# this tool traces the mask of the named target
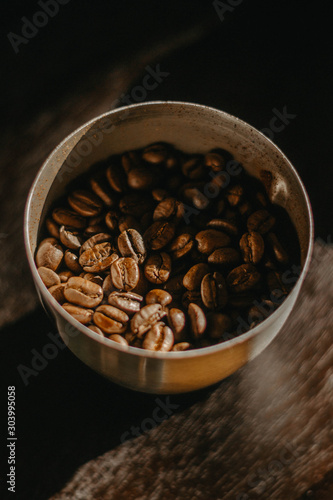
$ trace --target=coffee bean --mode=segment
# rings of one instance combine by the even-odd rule
[[[183,161],[182,170],[183,174],[187,177],[192,180],[197,180],[202,179],[206,172],[205,171],[205,167],[203,161],[203,156],[201,155],[193,155]]]
[[[93,319],[94,311],[91,309],[86,309],[70,303],[65,303],[61,305],[65,310],[67,312],[75,319],[81,323],[85,325],[89,324],[92,320]]]
[[[81,272],[80,278],[90,281],[102,287],[104,280],[102,276],[95,274],[91,273],[87,273],[83,272],[82,274]]]
[[[166,221],[156,221],[145,231],[144,236],[144,240],[149,248],[152,250],[158,250],[164,247],[173,239],[175,232],[175,226],[173,223]]]
[[[110,243],[112,238],[110,234],[106,233],[98,233],[91,237],[86,240],[82,245],[80,249],[80,254],[81,254],[86,251],[86,250],[91,249],[96,245],[100,243],[108,242]]]
[[[209,266],[205,263],[198,263],[191,267],[185,275],[183,279],[183,283],[184,287],[188,290],[200,290],[200,287],[202,279],[209,271]]]
[[[108,303],[113,306],[118,308],[125,312],[129,315],[133,314],[139,311],[143,297],[135,293],[131,292],[111,292],[108,297]]]
[[[264,242],[262,237],[259,232],[251,231],[253,232],[244,233],[239,243],[241,251],[243,256],[244,262],[249,263],[258,264],[263,256],[264,252]]]
[[[106,176],[110,186],[113,190],[119,193],[123,193],[126,190],[127,186],[127,180],[126,175],[124,171],[121,166],[113,162],[107,167],[106,174]]]
[[[227,279],[227,283],[231,290],[237,293],[246,291],[251,289],[259,282],[260,278],[260,274],[256,268],[253,264],[242,264],[234,269],[228,274]]]
[[[210,200],[210,199],[205,196],[201,191],[199,187],[193,186],[194,187],[187,186],[183,191],[183,195],[187,201],[193,205],[197,210],[204,210],[209,206]]]
[[[177,308],[171,308],[168,312],[168,322],[173,332],[174,336],[175,342],[179,342],[185,340],[186,336],[186,319],[185,315],[183,311]]]
[[[80,264],[79,263],[79,258],[75,253],[70,251],[71,250],[66,250],[64,255],[64,259],[65,263],[68,268],[68,269],[77,274],[80,274],[83,270]]]
[[[154,164],[158,164],[163,162],[167,159],[169,151],[165,144],[161,143],[157,143],[146,147],[143,151],[142,156],[143,160],[144,160],[149,163]]]
[[[213,172],[219,172],[224,169],[225,165],[225,161],[222,155],[219,154],[214,152],[210,152],[205,155],[204,161],[205,165],[205,166],[213,170]]]
[[[202,280],[201,285],[201,295],[203,303],[208,309],[216,310],[222,308],[226,305],[228,298],[226,283],[223,275],[217,272],[207,274]]]
[[[172,302],[172,296],[167,291],[159,289],[151,289],[145,298],[146,304],[153,304],[157,303],[163,306],[166,306]]]
[[[172,347],[171,351],[176,352],[180,352],[188,350],[193,348],[193,347],[190,343],[186,342],[181,342],[174,344],[173,349]]]
[[[172,197],[167,197],[160,202],[155,209],[153,215],[153,220],[156,221],[163,220],[167,220],[171,219],[175,217],[180,218],[181,214],[181,209],[179,201]]]
[[[124,171],[125,171],[127,175],[131,170],[141,166],[143,164],[142,163],[139,152],[137,151],[129,151],[121,155],[121,163]]]
[[[64,291],[64,295],[67,301],[82,307],[93,308],[99,305],[103,298],[103,291],[101,287],[95,283],[89,280],[83,278],[77,277],[71,277],[67,282]]]
[[[169,278],[171,270],[171,259],[169,255],[165,252],[159,253],[154,253],[149,256],[146,261],[144,268],[144,272],[145,276],[149,282],[156,284],[161,284],[166,282]]]
[[[80,249],[82,243],[82,239],[79,234],[79,233],[75,232],[71,232],[71,231],[66,229],[64,225],[60,227],[59,236],[60,240],[62,244],[68,248],[73,250],[77,250]]]
[[[130,257],[134,259],[138,264],[142,264],[146,257],[146,251],[143,239],[139,232],[134,229],[129,229],[124,231],[119,235],[118,240],[118,247],[120,252],[123,257]]]
[[[155,201],[160,202],[164,200],[170,196],[167,190],[166,190],[162,188],[157,188],[152,190],[152,196]]]
[[[150,304],[145,306],[138,312],[134,315],[131,321],[131,331],[135,334],[140,338],[156,323],[162,319],[166,314],[166,310],[159,304]]]
[[[121,216],[119,212],[115,210],[110,210],[105,216],[105,223],[108,229],[112,230],[110,231],[115,231],[118,229],[119,221],[119,220]]]
[[[98,225],[90,225],[85,228],[84,233],[83,233],[85,238],[89,238],[96,235],[97,234],[103,233],[107,229],[104,225],[100,224],[96,224]]]
[[[133,289],[137,286],[139,279],[139,270],[137,262],[133,258],[127,257],[123,257],[114,261],[111,266],[111,276],[113,284],[120,290],[128,291]]]
[[[128,315],[123,311],[117,308],[110,305],[100,305],[96,310],[93,316],[93,321],[103,332],[107,334],[120,333],[125,333],[129,319]]]
[[[116,202],[116,197],[108,187],[106,184],[106,179],[101,176],[96,175],[90,178],[89,183],[90,181],[90,186],[92,190],[102,201],[106,207],[110,208],[114,206]]]
[[[226,247],[222,248],[216,249],[213,253],[209,255],[208,259],[208,263],[213,265],[222,266],[228,266],[237,264],[240,260],[240,255],[239,251],[232,247]]]
[[[206,317],[203,311],[197,304],[191,303],[188,308],[188,312],[191,326],[191,328],[194,338],[198,339],[202,336],[206,329],[207,324]]]
[[[258,210],[249,216],[247,223],[247,228],[249,232],[254,231],[261,233],[259,234],[264,234],[268,232],[274,226],[275,222],[275,218],[266,210]]]
[[[146,334],[143,343],[143,348],[148,350],[166,352],[171,350],[173,346],[174,342],[173,334],[171,329],[162,322],[158,322],[152,326]]]
[[[88,272],[97,272],[104,271],[110,267],[112,263],[118,259],[118,254],[114,253],[112,245],[108,242],[103,242],[105,243],[100,243],[91,248],[89,248],[81,254],[79,258],[79,262],[83,269]]]
[[[88,325],[88,328],[99,335],[99,336],[104,337],[104,334],[100,328],[99,328],[95,325]]]
[[[69,227],[74,229],[81,230],[85,228],[87,224],[86,219],[74,211],[64,208],[55,208],[52,213],[52,217],[56,223],[62,226]]]
[[[54,238],[45,238],[39,245],[36,255],[36,261],[37,267],[45,267],[55,271],[58,269],[62,261],[64,254],[62,247],[58,243],[58,241]]]
[[[124,215],[120,217],[119,216],[118,227],[120,233],[127,230],[132,229],[133,229],[140,233],[141,236],[142,230],[142,225],[141,223],[137,221],[135,217],[131,215]]]
[[[187,309],[190,303],[194,303],[202,307],[204,306],[201,295],[200,291],[192,290],[194,291],[187,290],[182,296],[181,302],[184,309]]]
[[[289,257],[286,251],[278,239],[275,233],[271,232],[267,234],[267,240],[272,250],[275,257],[278,262],[283,264],[287,264],[289,260]]]
[[[230,237],[224,233],[220,231],[213,229],[208,229],[198,233],[195,238],[197,242],[198,251],[204,254],[211,254],[215,249],[227,246],[230,244]]]
[[[49,268],[42,266],[38,268],[38,272],[43,282],[47,288],[49,288],[55,285],[59,285],[61,281],[59,275]]]
[[[81,190],[74,190],[68,197],[68,201],[70,206],[74,210],[80,215],[84,217],[93,217],[99,214],[103,207],[101,199],[93,193],[89,191]]]
[[[59,276],[61,283],[66,283],[70,277],[71,277],[75,276],[73,272],[69,270],[64,270],[59,272]]]
[[[194,245],[194,241],[191,235],[187,233],[183,233],[178,236],[171,242],[169,246],[169,250],[173,259],[174,260],[182,258],[190,252]]]
[[[231,221],[227,219],[211,219],[207,224],[208,227],[214,229],[222,231],[232,236],[234,236],[238,234],[238,228],[236,224]]]
[[[51,218],[47,218],[45,222],[46,227],[48,232],[49,232],[50,236],[55,238],[60,239],[59,229],[60,229],[58,224],[53,220]]]
[[[232,206],[233,207],[239,204],[242,198],[244,191],[244,187],[240,185],[236,185],[231,187],[227,190],[227,199],[231,207]]]
[[[130,188],[137,190],[146,190],[150,189],[155,182],[156,181],[156,177],[151,169],[143,166],[140,166],[129,171],[127,178],[127,181]]]
[[[128,343],[125,338],[118,334],[113,334],[109,336],[109,340],[111,340],[124,346],[128,346]]]
[[[48,290],[56,301],[60,304],[62,304],[67,301],[66,300],[64,294],[65,284],[61,283],[61,284],[54,285],[49,288]]]

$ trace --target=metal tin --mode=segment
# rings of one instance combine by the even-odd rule
[[[27,200],[24,225],[26,252],[36,288],[42,303],[55,319],[59,332],[67,346],[83,361],[93,369],[116,383],[135,390],[153,393],[179,393],[198,389],[217,382],[228,376],[260,353],[273,339],[286,321],[293,308],[301,286],[309,266],[313,244],[313,218],[307,193],[296,171],[281,150],[260,132],[238,118],[210,107],[191,103],[166,101],[145,103],[124,107],[104,114],[92,120],[68,136],[52,153],[41,168],[34,182]],[[263,322],[241,336],[213,346],[184,352],[149,352],[138,348],[122,346],[98,335],[72,318],[56,301],[48,291],[37,272],[34,258],[39,232],[47,212],[53,201],[63,193],[68,182],[85,171],[94,163],[110,155],[141,147],[156,141],[165,141],[186,152],[206,152],[215,147],[224,148],[232,153],[235,159],[243,165],[247,172],[259,178],[264,171],[269,173],[270,181],[269,194],[271,201],[284,207],[290,215],[298,234],[301,250],[302,271],[293,289],[281,306]]]

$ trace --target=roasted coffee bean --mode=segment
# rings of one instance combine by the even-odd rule
[[[215,339],[222,339],[226,333],[231,331],[232,323],[231,317],[224,313],[218,312],[211,312],[207,314],[208,334],[210,338]]]
[[[287,264],[289,260],[289,257],[286,251],[278,239],[276,235],[276,234],[271,232],[267,234],[267,240],[270,246],[277,261],[283,264]]]
[[[153,304],[157,303],[163,306],[166,306],[172,302],[172,296],[167,291],[159,289],[153,289],[148,292],[148,293],[145,298],[146,304]]]
[[[113,190],[119,193],[123,193],[126,190],[127,186],[127,180],[126,175],[122,167],[112,162],[107,168],[106,172],[106,176],[110,186]]]
[[[54,285],[49,288],[48,290],[55,299],[59,304],[63,304],[66,301],[64,293],[65,285],[66,284],[62,283],[60,284]]]
[[[105,278],[102,286],[104,297],[108,297],[110,294],[111,293],[118,290],[114,285],[111,278],[111,274],[108,274]]]
[[[174,336],[175,342],[179,342],[186,339],[186,318],[184,312],[180,309],[176,308],[172,308],[168,310],[167,316],[169,324],[173,332]]]
[[[155,201],[160,202],[164,200],[169,197],[170,197],[170,195],[167,190],[166,190],[162,188],[157,188],[153,190],[152,191],[152,196]]]
[[[100,198],[93,193],[89,191],[81,190],[75,190],[68,196],[68,200],[70,207],[80,215],[84,217],[93,217],[99,214],[102,210],[103,204]]]
[[[68,270],[64,270],[59,272],[59,276],[61,283],[65,283],[67,282],[69,278],[74,276],[74,273],[72,271]]]
[[[208,263],[214,265],[221,266],[225,266],[236,265],[240,260],[240,252],[232,247],[226,247],[222,248],[215,249],[213,253],[209,255],[208,259]]]
[[[81,323],[85,325],[89,324],[92,320],[93,319],[94,311],[91,309],[86,309],[70,303],[65,303],[61,305],[65,310],[67,312],[75,319]]]
[[[114,206],[116,202],[115,194],[110,190],[106,184],[106,180],[101,176],[94,176],[89,179],[91,189],[102,201],[106,207],[110,208]]]
[[[165,252],[159,253],[154,253],[149,256],[145,262],[144,271],[145,276],[149,282],[156,284],[160,284],[164,283],[169,279],[172,265],[170,256]]]
[[[201,282],[204,276],[209,273],[209,266],[205,263],[198,263],[191,267],[185,275],[183,279],[183,283],[184,287],[188,290],[200,290]]]
[[[253,264],[242,264],[234,269],[228,274],[227,279],[227,283],[231,290],[237,293],[246,291],[251,289],[259,282],[261,275]]]
[[[67,282],[64,289],[64,295],[67,301],[76,305],[83,307],[89,308],[93,308],[99,305],[103,298],[103,291],[101,287],[95,283],[86,279],[78,277],[71,277]]]
[[[238,228],[236,224],[231,221],[227,219],[211,219],[207,224],[208,227],[214,229],[222,231],[232,236],[234,236],[238,234]]]
[[[180,218],[181,214],[181,209],[179,201],[172,197],[167,197],[160,202],[155,209],[153,215],[153,220],[156,221],[163,220],[167,220],[171,219],[175,217]]]
[[[146,295],[148,291],[150,286],[151,286],[149,281],[146,278],[142,269],[143,268],[139,266],[139,279],[136,287],[131,291],[138,294],[139,295],[144,296]]]
[[[142,163],[139,152],[137,151],[129,151],[121,155],[121,163],[123,168],[127,175],[132,169],[133,169],[142,165]]]
[[[82,244],[82,239],[79,234],[79,233],[75,232],[71,232],[71,231],[66,229],[64,225],[60,227],[59,235],[61,243],[68,248],[74,250],[79,250]]]
[[[205,155],[205,159],[204,160],[205,166],[213,170],[213,172],[219,172],[224,169],[225,165],[225,160],[222,155],[219,154],[215,152],[210,152]]]
[[[159,304],[150,304],[143,307],[140,311],[135,314],[131,320],[131,331],[135,334],[140,338],[156,323],[162,319],[166,314],[166,310]]]
[[[201,297],[203,302],[205,306],[209,309],[215,310],[223,308],[226,304],[228,299],[228,294],[225,280],[222,274],[217,272],[207,274],[202,280],[201,285]]]
[[[195,238],[197,242],[198,251],[204,254],[211,254],[215,249],[227,246],[230,244],[230,237],[226,234],[220,231],[213,229],[208,229],[198,233]]]
[[[191,235],[187,233],[183,233],[178,236],[171,242],[169,246],[169,250],[171,254],[173,260],[176,260],[181,258],[188,254],[190,252],[194,245],[194,241]]]
[[[153,172],[151,168],[148,168],[144,166],[140,166],[131,170],[128,172],[127,181],[130,188],[137,190],[149,190],[156,181],[156,177]]]
[[[271,230],[275,223],[275,218],[266,210],[258,210],[249,216],[247,222],[247,228],[249,232],[254,231],[261,233],[259,234],[264,234]]]
[[[123,311],[117,308],[110,305],[100,305],[96,310],[93,316],[93,321],[105,334],[123,333],[126,331],[127,325],[129,318],[127,314]]]
[[[104,337],[104,334],[100,328],[99,328],[95,325],[88,325],[88,328],[99,335],[100,336]]]
[[[194,155],[184,160],[184,161],[182,165],[182,171],[185,176],[192,180],[197,180],[202,179],[205,174],[206,173],[202,155]]]
[[[55,238],[47,238],[42,241],[39,245],[36,255],[36,261],[37,267],[45,267],[55,271],[58,269],[62,261],[64,254],[63,250],[61,246]]]
[[[176,299],[180,297],[180,295],[184,292],[184,288],[183,283],[184,274],[180,274],[170,278],[163,286],[164,289],[169,292],[172,296],[176,298]]]
[[[198,210],[204,210],[209,206],[210,200],[201,192],[199,187],[188,187],[190,186],[184,188],[183,194],[186,200],[187,201],[193,204],[194,208]]]
[[[252,231],[247,233],[244,233],[239,243],[241,251],[243,256],[244,262],[249,263],[258,264],[262,258],[264,253],[264,242],[262,237],[259,232]]]
[[[58,274],[51,269],[43,266],[38,268],[38,272],[43,282],[47,288],[49,288],[55,285],[59,285],[61,281],[61,280]]]
[[[119,218],[118,225],[119,232],[121,233],[126,230],[133,229],[137,231],[141,234],[142,234],[142,230],[143,228],[141,223],[137,221],[135,217],[131,215],[124,215]]]
[[[50,235],[50,236],[55,238],[60,239],[59,229],[60,229],[59,225],[53,220],[51,218],[47,218],[45,222],[46,226],[47,229]]]
[[[241,216],[248,218],[252,211],[252,207],[249,201],[244,201],[238,205],[238,210]]]
[[[143,343],[143,348],[148,350],[166,352],[171,350],[174,343],[174,339],[173,334],[171,329],[162,322],[157,322],[159,323],[154,324],[146,334]]]
[[[163,162],[167,159],[169,151],[167,146],[165,144],[161,143],[155,143],[157,144],[152,144],[144,149],[142,155],[143,160],[144,160],[149,163],[154,164],[158,164]]]
[[[82,272],[84,273],[81,273],[80,277],[84,279],[92,282],[102,287],[104,281],[103,277],[97,274]]]
[[[80,249],[80,254],[81,254],[87,250],[92,248],[99,243],[110,242],[112,238],[110,234],[106,233],[98,233],[86,240],[82,245]]]
[[[149,248],[152,250],[158,250],[164,247],[173,239],[175,232],[175,226],[173,223],[166,221],[156,221],[145,231],[144,236],[144,240]]]
[[[108,297],[108,303],[113,306],[118,308],[125,312],[129,315],[133,314],[139,311],[141,306],[141,302],[143,301],[143,297],[135,293],[131,292],[111,292]]]
[[[115,231],[118,229],[119,221],[119,220],[121,216],[119,212],[115,210],[110,210],[105,216],[105,223],[109,230],[110,229],[111,231]]]
[[[114,253],[112,245],[108,242],[103,242],[105,243],[100,243],[91,248],[89,248],[81,254],[79,258],[79,262],[83,269],[87,272],[97,272],[104,271],[110,267],[112,263],[118,259],[118,254]]]
[[[231,207],[232,206],[233,207],[239,204],[242,198],[244,191],[244,187],[240,185],[236,185],[231,187],[227,190],[227,199]]]
[[[86,218],[83,217],[76,212],[65,208],[55,208],[52,213],[52,217],[57,224],[74,229],[81,230],[85,228],[87,224],[86,222]]]
[[[175,344],[171,350],[173,352],[180,352],[188,350],[193,348],[193,347],[190,343],[186,342],[179,342]]]
[[[188,308],[188,313],[190,321],[191,326],[191,330],[193,334],[194,338],[198,339],[199,338],[203,335],[206,329],[207,324],[206,317],[203,311],[197,304],[191,303]]]
[[[96,224],[98,225],[88,225],[84,231],[84,236],[85,238],[89,238],[96,235],[97,234],[103,233],[107,229],[104,225],[100,224]]]
[[[124,346],[128,346],[128,343],[125,338],[118,334],[113,334],[109,336],[109,340],[111,340]]]
[[[66,250],[64,256],[64,260],[66,265],[68,269],[77,274],[79,274],[83,271],[82,267],[79,263],[79,258],[75,253],[70,251],[71,250]]]
[[[118,240],[118,247],[120,252],[123,257],[130,257],[134,259],[138,264],[142,264],[146,257],[146,250],[144,242],[142,237],[140,233],[134,229],[129,229],[124,231],[119,235]]]
[[[139,279],[139,270],[137,262],[133,258],[127,257],[123,257],[114,261],[111,267],[111,276],[113,284],[120,290],[128,291],[133,289],[137,286]]]

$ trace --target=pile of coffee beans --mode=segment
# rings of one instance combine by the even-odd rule
[[[165,143],[154,143],[144,148],[113,156],[95,165],[83,176],[76,178],[68,188],[67,196],[57,201],[46,219],[35,257],[39,275],[51,294],[69,314],[95,332],[121,344],[156,351],[181,351],[213,345],[237,336],[261,322],[281,304],[296,280],[290,277],[290,268],[299,262],[299,246],[294,228],[286,212],[270,202],[266,193],[270,174],[263,171],[265,184],[248,175],[226,150],[218,149],[202,154],[186,154]]]

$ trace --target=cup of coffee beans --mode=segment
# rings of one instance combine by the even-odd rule
[[[217,110],[193,104],[160,102],[129,106],[97,118],[67,138],[44,164],[32,188],[27,205],[25,229],[27,252],[37,289],[44,305],[55,319],[60,333],[67,345],[87,364],[112,380],[133,389],[158,393],[184,392],[209,385],[227,376],[261,351],[278,332],[290,313],[307,269],[312,243],[312,217],[307,195],[296,172],[278,148],[260,133],[238,119]]]

